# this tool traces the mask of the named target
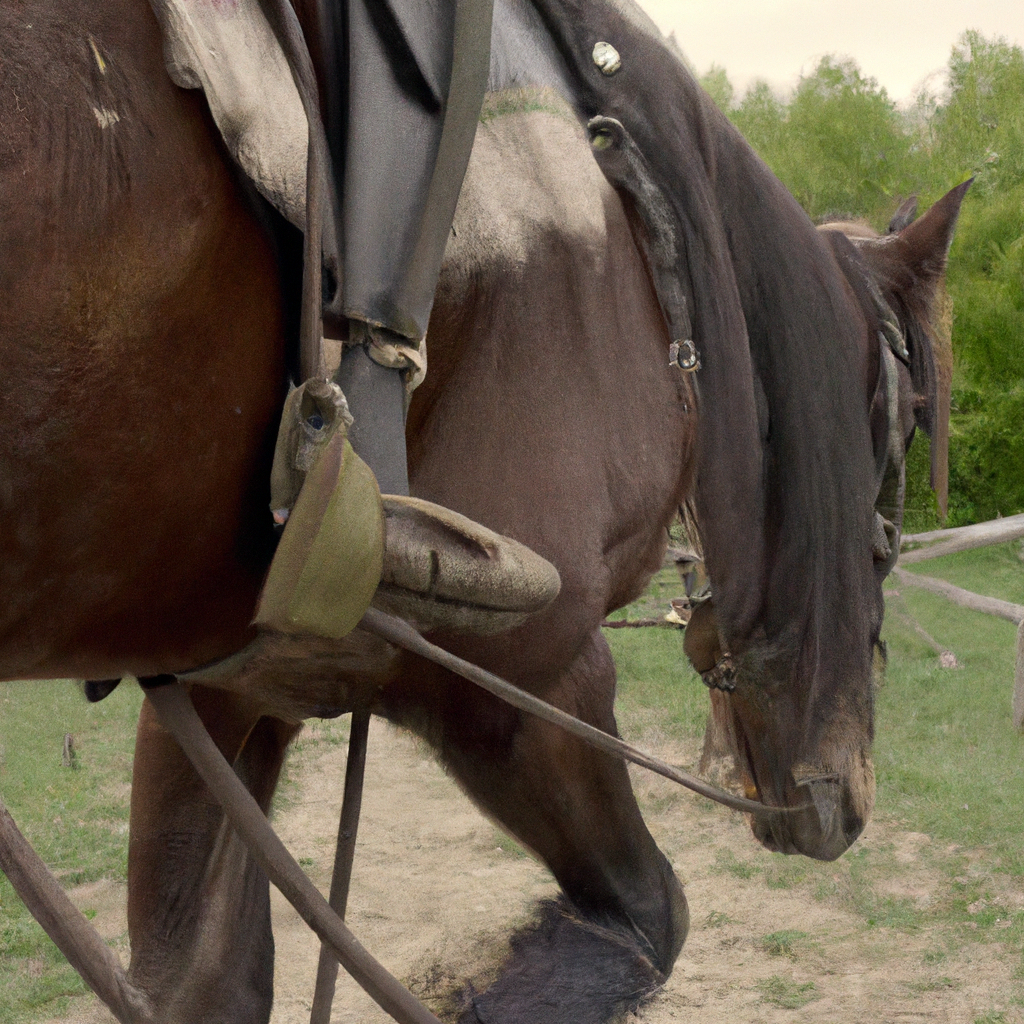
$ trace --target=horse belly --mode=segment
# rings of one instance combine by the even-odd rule
[[[93,677],[183,670],[235,650],[244,640],[269,553],[265,487],[283,377],[283,341],[276,267],[267,239],[241,198],[215,141],[201,99],[172,86],[164,71],[157,25],[146,3],[96,4],[82,2],[0,14],[0,40],[15,59],[5,64],[0,92],[20,99],[0,108],[0,132],[9,147],[0,161],[0,518],[0,678],[59,675]]]

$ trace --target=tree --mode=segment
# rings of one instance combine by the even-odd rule
[[[863,75],[853,60],[825,56],[788,99],[776,96],[765,82],[756,82],[737,103],[725,70],[714,65],[701,81],[707,90],[813,218],[830,214],[865,219],[882,231],[899,201],[919,192],[924,207],[972,174],[976,180],[965,201],[949,265],[948,286],[954,305],[953,339],[955,356],[950,456],[950,525],[956,525],[1024,511],[1024,50],[970,30],[961,37],[949,57],[946,89],[939,95],[922,93],[908,110],[899,109],[874,79]],[[928,490],[927,446],[913,447],[908,463],[907,524],[914,530],[937,525],[937,510]]]

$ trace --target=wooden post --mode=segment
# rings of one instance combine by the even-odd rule
[[[1023,618],[1018,629],[1016,651],[1015,685],[1013,697],[1013,721],[1016,729],[1024,731],[1024,620]]]

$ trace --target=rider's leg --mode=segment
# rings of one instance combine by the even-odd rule
[[[357,454],[368,464],[376,477],[382,494],[409,495],[409,485],[406,458],[405,425],[406,392],[401,370],[383,366],[370,357],[363,344],[345,348],[335,380],[344,392],[354,420],[348,431],[348,438]]]

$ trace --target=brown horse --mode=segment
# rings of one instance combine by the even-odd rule
[[[615,671],[598,623],[641,591],[663,556],[667,526],[687,493],[698,503],[715,597],[717,639],[734,664],[731,708],[750,781],[764,802],[802,809],[767,821],[759,834],[774,849],[835,858],[857,837],[871,809],[871,659],[882,617],[881,579],[873,552],[877,457],[892,426],[869,415],[882,373],[878,311],[847,278],[834,252],[640,17],[608,2],[510,0],[496,6],[491,93],[456,219],[430,328],[430,372],[409,413],[411,487],[529,545],[559,567],[563,591],[554,606],[513,632],[489,640],[441,637],[447,646],[612,733]],[[0,303],[0,501],[7,526],[0,541],[0,678],[182,674],[234,654],[254,638],[249,622],[273,548],[266,482],[294,327],[294,239],[229,167],[201,97],[172,87],[163,69],[158,25],[142,0],[24,2],[0,9]],[[564,889],[488,992],[466,1001],[466,1021],[598,1022],[644,998],[670,971],[687,933],[684,891],[643,823],[623,765],[358,630],[341,642],[272,642],[241,671],[208,671],[192,695],[216,741],[266,808],[289,741],[304,718],[366,707],[424,735],[472,798],[547,863]],[[131,977],[167,1021],[265,1022],[270,1017],[273,946],[266,881],[147,704],[139,721],[129,857]],[[668,362],[683,309],[704,366],[692,377]],[[613,41],[623,68],[609,76],[591,60],[595,40]],[[944,261],[948,232],[927,259]]]

